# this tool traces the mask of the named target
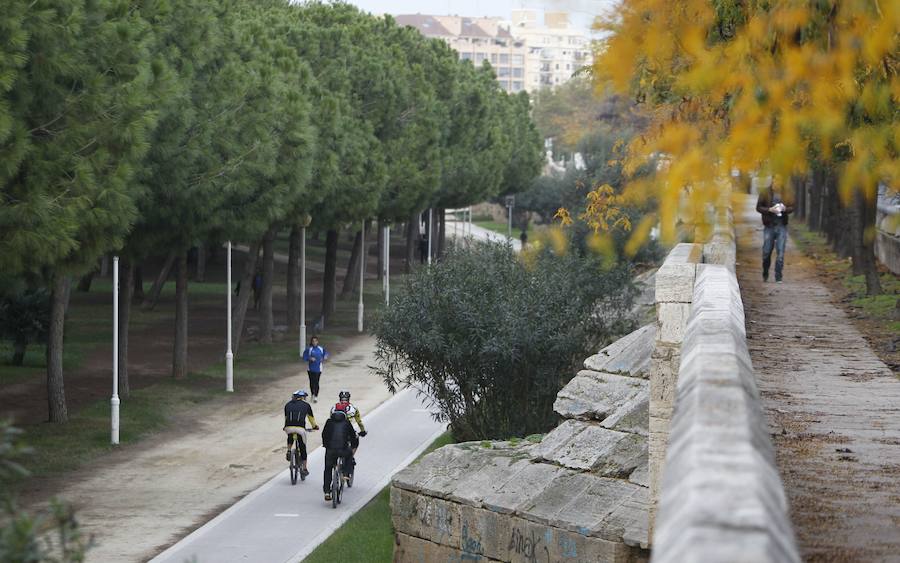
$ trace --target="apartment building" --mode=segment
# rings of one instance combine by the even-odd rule
[[[571,25],[568,12],[544,12],[542,24],[539,10],[519,9],[512,12],[511,34],[527,46],[526,65],[526,90],[534,91],[544,87],[552,87],[566,82],[578,70],[592,63],[591,40],[585,31]]]
[[[461,60],[470,60],[478,67],[487,59],[495,70],[499,84],[507,92],[514,93],[525,89],[526,57],[528,51],[523,41],[512,36],[508,24],[497,18],[484,17],[476,18],[456,16],[437,16],[416,14],[394,16],[399,25],[415,27],[425,36],[443,39],[457,52]]]
[[[572,26],[567,12],[541,12],[537,10],[513,10],[511,23],[498,18],[484,17],[439,16],[418,14],[396,15],[397,24],[417,28],[423,35],[442,39],[458,52],[460,59],[470,60],[477,66],[487,59],[495,70],[498,82],[504,90],[511,93],[526,90],[530,92],[564,83],[579,69],[591,63],[591,50],[590,39],[584,31]]]

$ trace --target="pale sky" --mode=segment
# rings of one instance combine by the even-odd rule
[[[346,0],[364,10],[377,14],[385,13],[392,14],[412,14],[416,13],[436,15],[487,16],[498,16],[504,19],[510,19],[511,10],[521,8],[529,8],[569,12],[573,24],[588,30],[594,16],[604,12],[615,4],[615,0]]]

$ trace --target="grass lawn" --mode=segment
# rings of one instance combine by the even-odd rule
[[[338,559],[343,563],[365,563],[388,562],[392,560],[394,547],[394,532],[392,527],[389,500],[390,487],[388,485],[364,507],[353,516],[304,560],[305,563],[330,563]],[[452,438],[449,432],[442,435],[423,452],[422,456],[440,447],[452,443]],[[341,554],[336,559],[335,554]]]
[[[504,222],[499,222],[491,220],[483,220],[479,221],[473,221],[473,224],[500,234],[506,236],[508,232],[508,224]],[[537,232],[540,228],[535,226],[534,223],[529,223],[529,226],[526,232],[529,241],[533,240]],[[513,225],[512,237],[518,240],[521,233],[521,229]],[[448,224],[448,232],[452,232],[452,225]]]

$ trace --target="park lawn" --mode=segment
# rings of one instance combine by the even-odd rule
[[[33,476],[51,476],[74,470],[114,449],[110,444],[109,399],[104,398],[69,413],[70,421],[63,425],[37,424],[24,426],[24,440],[33,452],[21,462]],[[234,395],[224,391],[225,368],[224,359],[204,369],[189,373],[184,380],[165,380],[133,391],[126,401],[128,407],[121,410],[120,444],[134,443],[153,433],[173,427],[181,414],[191,411],[196,405],[209,402],[234,400]],[[235,361],[235,388],[252,383],[261,383],[277,378],[283,366],[297,364],[299,351],[296,335],[290,335],[284,340],[270,344],[244,342]],[[331,324],[332,329],[323,333],[332,347],[339,348],[356,335],[356,299],[337,301],[337,311]],[[382,308],[381,284],[374,280],[367,280],[365,292],[367,319]],[[45,365],[41,346],[33,349],[40,354],[39,362],[27,355],[28,370],[14,377],[45,376]],[[97,332],[85,346],[98,345],[112,334],[107,328]],[[73,323],[81,316],[73,311]],[[93,306],[85,309],[96,313]]]
[[[342,563],[364,563],[387,562],[392,560],[395,542],[389,502],[391,486],[387,486],[310,554],[303,562],[308,563],[330,563],[336,560],[335,554],[341,554],[338,558]],[[422,454],[420,458],[436,449],[453,442],[451,434],[447,432],[434,441]]]
[[[482,220],[478,221],[473,221],[473,224],[500,234],[506,236],[508,232],[508,224],[504,222],[500,222],[491,220]],[[540,228],[533,223],[529,223],[526,233],[529,241],[533,240]],[[512,238],[519,239],[522,229],[514,225],[512,232]],[[447,225],[448,232],[452,232],[453,226],[449,224]]]

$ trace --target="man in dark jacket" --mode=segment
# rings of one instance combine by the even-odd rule
[[[309,474],[307,463],[308,458],[306,444],[306,421],[308,420],[313,430],[318,430],[318,426],[315,420],[311,406],[306,402],[307,392],[303,389],[295,391],[292,395],[292,400],[284,405],[284,424],[283,429],[287,435],[287,449],[286,460],[291,462],[291,448],[296,437],[300,455],[301,471],[304,476]]]
[[[325,449],[325,463],[323,489],[326,501],[331,501],[332,473],[338,458],[343,458],[343,472],[345,479],[349,474],[353,456],[359,444],[359,440],[356,432],[346,415],[344,403],[337,403],[330,418],[325,424],[322,434],[322,442]]]
[[[775,267],[775,279],[778,284],[782,282],[784,259],[787,237],[788,215],[793,212],[793,204],[784,193],[779,181],[775,179],[770,187],[762,190],[759,195],[756,209],[761,214],[764,227],[764,239],[762,251],[762,258],[763,280],[768,281],[773,248],[777,253]]]

